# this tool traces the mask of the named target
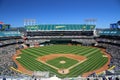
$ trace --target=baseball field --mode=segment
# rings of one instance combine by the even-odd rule
[[[34,48],[36,47],[24,49],[23,48],[20,52],[22,53],[18,55],[16,59],[19,63],[20,64],[26,69],[30,71],[49,71],[51,73],[56,75],[57,76],[62,78],[67,77],[76,77],[85,73],[86,73],[97,70],[103,67],[108,61],[108,56],[104,54],[103,53],[99,48],[91,47],[81,46],[71,45],[51,45],[47,46],[40,47]]]

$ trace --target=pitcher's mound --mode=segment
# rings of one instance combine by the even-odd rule
[[[60,69],[57,71],[61,74],[68,74],[69,72],[69,70],[67,69]]]
[[[62,64],[65,64],[67,62],[63,60],[59,62]]]

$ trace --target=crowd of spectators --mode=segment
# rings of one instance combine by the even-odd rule
[[[9,39],[11,40],[4,40],[0,41],[0,46],[9,45],[7,44],[12,44],[23,43],[23,39],[16,39],[18,40],[14,39]]]
[[[27,32],[27,36],[32,36],[30,37],[37,36],[93,36],[93,31],[35,31],[37,32],[33,31],[35,32],[29,32],[31,31]]]
[[[12,68],[12,66],[16,68],[17,68],[17,66],[12,59],[12,57],[15,53],[16,52],[15,45],[8,45],[10,46],[0,47],[0,75],[7,75],[10,76],[19,74],[15,72],[10,69],[11,66]]]
[[[20,44],[23,43],[23,39],[18,38],[20,39],[12,38],[9,37],[5,38],[4,37],[0,39],[0,75],[13,76],[14,75],[15,76],[19,76],[20,74],[14,71],[9,67],[12,67],[17,68],[17,66],[13,60],[12,61],[12,56],[15,54],[17,49],[23,48],[24,47]]]
[[[71,36],[73,35],[69,36],[71,35],[67,36],[63,35],[65,36],[34,36],[32,37],[28,36],[28,39],[77,39],[90,38],[95,38],[92,36],[82,36],[76,35],[78,36]]]
[[[114,71],[116,72],[114,73],[120,74],[120,64],[119,66],[120,62],[120,40],[116,37],[111,37],[113,36],[109,37],[101,37],[96,39],[97,43],[98,41],[98,46],[101,47],[105,48],[107,53],[111,55],[111,62],[109,66],[112,67],[110,66],[115,66]]]
[[[84,46],[91,46],[97,42],[95,40],[91,38],[92,39],[72,39],[72,41],[75,41],[80,43]]]
[[[35,77],[26,76],[22,77],[5,77],[1,78],[0,76],[0,80],[120,80],[120,76],[111,76],[97,77],[80,77],[66,78],[61,78],[63,79],[56,77],[50,77],[46,78],[42,77]]]
[[[115,65],[115,70],[114,68],[115,72],[119,72],[120,74],[120,47],[119,47],[115,45],[108,45],[106,49],[106,53],[107,51],[111,56],[112,57],[111,60],[110,66]]]
[[[111,39],[103,38],[99,38],[97,39],[96,40],[96,41],[101,42],[107,43],[120,44],[120,40]]]
[[[97,42],[92,38],[88,39],[71,39],[71,41],[68,41],[68,43],[75,43],[75,42],[80,44],[84,46],[91,46],[95,44]],[[45,42],[49,43],[53,43],[49,40],[51,39],[38,39],[32,38],[30,39],[29,39],[25,41],[24,40],[25,44],[35,45],[33,44],[37,43],[40,44],[43,43],[47,43]],[[67,42],[66,42],[66,43],[67,43]]]

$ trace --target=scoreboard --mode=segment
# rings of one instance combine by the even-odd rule
[[[10,30],[10,24],[0,24],[0,31],[6,31]]]
[[[2,28],[2,24],[0,24],[0,31]]]
[[[120,20],[116,23],[114,23],[110,24],[110,28],[113,29],[120,29]]]
[[[110,28],[113,29],[118,29],[118,24],[116,23],[112,23],[111,25],[110,23]]]

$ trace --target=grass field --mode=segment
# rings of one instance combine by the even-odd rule
[[[61,69],[66,68],[64,69],[68,68],[73,65],[79,62],[76,60],[71,59],[69,58],[63,57],[60,57],[47,61],[47,63],[52,65],[56,67]],[[65,61],[65,63],[63,64],[60,63],[60,61]]]
[[[57,76],[62,78],[67,77],[76,77],[83,74],[84,73],[94,70],[101,68],[108,60],[108,58],[107,57],[103,57],[103,53],[101,53],[100,49],[91,47],[80,46],[76,46],[72,45],[74,46],[64,45],[53,45],[51,46],[47,46],[35,48],[30,48],[22,50],[21,49],[22,54],[20,54],[21,58],[19,58],[16,60],[27,69],[33,71],[48,71],[53,74],[56,74]],[[40,63],[42,62],[36,60],[38,57],[47,55],[52,54],[59,54],[57,53],[66,54],[70,53],[73,54],[83,56],[84,56],[88,59],[86,61],[78,65],[71,69],[70,68],[70,72],[67,74],[59,74],[57,70],[43,63]],[[73,60],[71,62],[71,59],[64,57],[60,57],[58,58],[53,59],[55,60],[50,60],[46,62],[49,64],[55,66],[59,68],[63,67],[66,68],[71,66],[77,63],[79,61]],[[66,62],[64,66],[63,66],[58,63],[61,59],[64,59]]]

